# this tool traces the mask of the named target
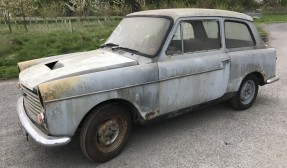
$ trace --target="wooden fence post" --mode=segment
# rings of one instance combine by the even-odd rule
[[[47,28],[48,28],[48,32],[50,30],[49,25],[48,19],[46,18],[45,20]]]
[[[72,23],[70,18],[69,20],[70,32],[73,33],[73,28]]]
[[[4,28],[7,32],[9,29],[6,21],[4,19],[4,23],[5,27],[4,25],[5,28]]]
[[[101,28],[103,28],[103,26],[100,20],[98,18],[98,22]]]
[[[64,20],[65,30],[67,30],[67,24],[65,18]]]
[[[18,29],[18,25],[16,19],[15,20],[15,24],[17,31]]]

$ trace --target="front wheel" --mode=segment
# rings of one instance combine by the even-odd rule
[[[118,155],[123,149],[127,141],[129,135],[131,131],[131,118],[129,112],[125,108],[120,105],[116,103],[110,103],[112,104],[107,104],[93,110],[86,120],[82,128],[80,138],[80,143],[82,151],[85,156],[92,161],[99,162],[105,162],[110,160]]]
[[[236,96],[231,99],[231,103],[233,107],[237,110],[243,110],[247,109],[252,106],[257,96],[258,90],[258,80],[256,76],[254,75],[249,75],[243,80],[237,93]]]

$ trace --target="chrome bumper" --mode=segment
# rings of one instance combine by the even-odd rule
[[[17,102],[17,112],[22,126],[25,130],[35,141],[41,145],[46,146],[61,146],[69,143],[71,139],[70,137],[57,137],[49,136],[45,134],[38,128],[34,125],[27,115],[24,108],[23,103],[23,97],[20,97]]]
[[[266,81],[266,84],[270,84],[275,82],[279,80],[281,78],[274,76],[276,77],[271,78]]]

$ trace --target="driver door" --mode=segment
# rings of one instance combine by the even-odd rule
[[[171,40],[165,56],[158,61],[159,71],[159,86],[160,110],[162,114],[193,106],[219,98],[224,95],[227,89],[230,68],[229,57],[224,51],[222,45],[222,35],[223,31],[220,28],[220,21],[215,19],[209,19],[205,20],[189,20],[181,21],[178,25]]]

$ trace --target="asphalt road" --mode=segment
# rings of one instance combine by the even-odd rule
[[[269,85],[260,88],[258,97],[255,103],[250,109],[241,112],[235,111],[229,107],[227,103],[223,103],[199,111],[186,114],[172,119],[166,120],[147,126],[138,126],[134,128],[127,146],[120,156],[104,164],[98,164],[92,163],[83,156],[80,149],[78,136],[75,136],[69,145],[61,147],[49,148],[40,146],[31,140],[27,142],[23,134],[18,125],[18,120],[15,108],[16,101],[19,95],[15,81],[0,81],[0,167],[116,167],[198,167],[202,168],[217,167],[244,167],[273,168],[287,167],[287,61],[286,57],[287,49],[287,24],[274,24],[266,26],[266,30],[270,31],[270,45],[277,49],[278,59],[277,74],[282,78],[279,82]]]

